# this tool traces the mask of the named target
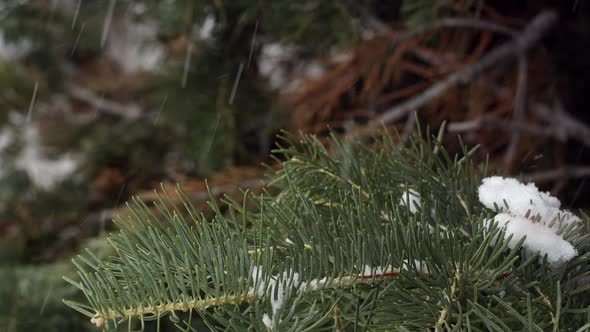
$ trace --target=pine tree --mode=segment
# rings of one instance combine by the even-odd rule
[[[209,203],[216,216],[208,220],[185,199],[185,209],[176,209],[168,203],[175,195],[184,197],[180,188],[177,193],[161,192],[160,199],[151,206],[135,199],[130,205],[132,217],[116,220],[121,232],[110,234],[109,241],[118,254],[106,260],[99,259],[89,252],[73,260],[78,269],[79,281],[66,279],[85,293],[87,304],[65,300],[68,305],[91,318],[92,323],[110,329],[118,325],[162,319],[166,314],[181,330],[190,331],[193,317],[200,316],[211,330],[309,331],[322,330],[348,331],[371,330],[445,330],[498,331],[527,330],[582,331],[590,327],[589,268],[589,218],[580,219],[570,214],[537,216],[531,207],[523,218],[524,223],[541,227],[572,247],[573,255],[555,263],[553,249],[534,242],[536,234],[523,237],[515,229],[518,219],[502,224],[499,215],[513,213],[500,187],[500,201],[491,203],[484,195],[495,192],[478,186],[486,173],[485,165],[475,166],[470,157],[476,149],[463,149],[463,154],[452,156],[441,146],[442,131],[436,138],[416,136],[406,148],[398,146],[387,136],[377,136],[365,141],[334,139],[326,146],[314,137],[285,135],[274,156],[283,167],[272,175],[264,195],[254,197],[245,191],[243,201],[225,200],[229,207],[225,212],[214,199]],[[555,199],[537,191],[538,197],[556,211],[559,206]],[[533,192],[537,188],[507,181]],[[245,207],[250,204],[257,206],[253,211]]]

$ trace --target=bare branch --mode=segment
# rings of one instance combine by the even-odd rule
[[[573,179],[585,177],[590,177],[590,166],[566,166],[551,170],[538,172],[529,174],[525,174],[520,177],[524,180],[529,181],[537,183],[550,182],[555,180],[566,179]]]
[[[418,27],[412,30],[396,35],[390,43],[389,47],[394,47],[401,42],[413,38],[431,31],[443,28],[467,28],[472,29],[485,30],[503,34],[515,37],[518,31],[492,22],[474,18],[445,18],[447,19],[442,19],[423,26]]]
[[[517,122],[522,121],[527,108],[528,63],[526,58],[524,55],[520,55],[518,59],[518,74],[516,92],[514,103],[513,119]],[[510,166],[516,155],[521,136],[521,131],[517,130],[511,132],[510,142],[504,157],[504,165]]]
[[[508,35],[514,35],[517,31],[508,27],[496,24],[496,23],[475,18],[449,18],[441,19],[400,34],[390,43],[390,46],[395,46],[395,44],[405,40],[410,39],[427,32],[444,28],[466,28],[491,31]],[[360,24],[377,33],[383,34],[392,32],[391,27],[373,14],[363,8],[357,8],[360,12]]]
[[[524,132],[531,135],[548,137],[563,141],[563,137],[559,135],[554,128],[537,126],[523,121],[508,120],[484,115],[477,119],[466,121],[450,123],[447,127],[448,132],[453,133],[458,133],[478,130],[485,127],[488,127],[492,129],[499,129],[511,132],[516,131]]]
[[[483,72],[489,69],[500,62],[523,54],[541,39],[545,34],[557,21],[558,15],[553,11],[544,11],[535,17],[531,23],[519,34],[515,38],[501,46],[497,47],[472,65],[448,75],[445,79],[435,84],[428,89],[400,104],[388,110],[378,117],[370,122],[368,126],[375,127],[379,126],[383,123],[389,123],[393,122],[425,105],[433,99],[440,96],[451,88],[461,84],[468,83]]]
[[[74,98],[89,104],[97,110],[97,112],[101,112],[121,116],[130,119],[136,119],[142,116],[142,110],[136,105],[126,105],[113,101],[104,98],[87,89],[77,86],[71,85],[67,87],[69,95]]]
[[[564,110],[563,106],[560,102],[556,102],[554,107],[551,108],[544,104],[540,103],[534,103],[532,109],[541,117],[551,125],[555,127],[555,135],[560,137],[563,142],[568,138],[572,138],[581,142],[586,146],[590,147],[590,128],[581,121],[573,117]]]
[[[590,147],[590,128],[581,121],[573,117],[564,110],[559,102],[555,107],[550,107],[545,104],[533,101],[530,108],[539,115],[549,125],[543,126],[534,125],[520,120],[512,120],[502,119],[491,116],[484,115],[474,120],[450,123],[447,127],[448,132],[453,133],[457,133],[473,131],[481,129],[485,127],[492,129],[499,129],[513,133],[517,131],[521,133],[526,133],[532,135],[546,137],[554,139],[560,142],[565,142],[569,139],[575,140],[581,143],[585,146]]]

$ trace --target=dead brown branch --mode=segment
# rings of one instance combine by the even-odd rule
[[[388,110],[378,117],[370,122],[368,126],[376,127],[393,122],[420,108],[449,90],[449,89],[469,82],[482,73],[501,62],[522,55],[537,43],[557,21],[558,15],[553,11],[544,11],[535,17],[527,27],[510,41],[496,48],[483,57],[477,62],[451,74],[441,81],[435,84],[423,92]]]
[[[401,33],[395,36],[388,46],[394,47],[402,41],[414,38],[434,30],[438,30],[444,28],[465,28],[489,31],[503,34],[511,36],[516,36],[517,30],[497,24],[492,22],[474,18],[448,18],[439,20],[427,25],[421,26],[409,31]]]

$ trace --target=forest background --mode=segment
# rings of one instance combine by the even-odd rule
[[[324,139],[331,131],[344,138],[370,135],[384,129],[403,144],[417,125],[436,130],[447,120],[446,147],[459,150],[457,134],[466,145],[481,144],[476,159],[488,162],[492,171],[522,177],[559,196],[568,208],[589,208],[590,132],[586,93],[590,75],[590,6],[586,1],[416,0],[311,1],[265,0],[252,1],[132,0],[7,0],[0,2],[0,300],[0,329],[8,331],[81,331],[92,328],[84,318],[75,315],[61,303],[61,298],[80,296],[60,278],[75,272],[68,259],[84,246],[110,254],[103,236],[114,228],[110,218],[127,212],[124,203],[134,194],[147,201],[154,199],[153,189],[181,184],[194,203],[203,207],[209,197],[203,179],[207,178],[213,195],[240,195],[239,187],[260,191],[266,170],[261,164],[275,165],[269,154],[281,129],[313,133]],[[560,20],[543,30],[526,29],[543,10],[556,10]],[[526,47],[497,52],[513,38],[530,43]]]

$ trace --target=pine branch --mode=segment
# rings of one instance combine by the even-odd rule
[[[215,217],[209,220],[193,207],[186,195],[179,191],[184,207],[183,211],[166,191],[160,192],[153,209],[138,199],[132,202],[128,219],[116,221],[121,231],[108,237],[118,256],[102,261],[89,252],[75,259],[80,281],[70,281],[85,293],[87,304],[65,301],[68,305],[88,316],[95,325],[109,328],[134,317],[159,319],[169,311],[180,322],[175,312],[197,312],[213,330],[218,326],[233,330],[305,330],[335,328],[345,331],[360,328],[384,329],[398,327],[414,330],[498,326],[519,329],[523,326],[564,326],[570,322],[586,322],[571,319],[570,308],[586,308],[589,301],[566,292],[582,293],[586,286],[580,281],[588,269],[590,236],[581,231],[585,225],[570,225],[559,229],[561,235],[582,253],[567,265],[567,272],[556,270],[537,256],[522,249],[525,238],[512,240],[496,223],[488,221],[490,211],[481,204],[477,194],[479,179],[469,159],[475,150],[465,150],[463,157],[450,156],[440,144],[442,137],[441,133],[435,138],[410,138],[408,149],[396,146],[390,138],[376,136],[372,148],[359,142],[334,140],[329,148],[311,136],[296,137],[287,135],[275,153],[283,161],[272,182],[276,194],[253,197],[246,193],[242,203],[227,198],[228,210],[223,212],[212,197],[210,205]],[[543,294],[553,294],[559,281],[564,295],[547,306]],[[531,297],[535,321],[522,323],[530,306],[522,305]],[[505,305],[509,305],[517,314],[504,317]],[[507,293],[500,303],[489,295]],[[576,303],[565,309],[556,309],[566,301]]]
[[[187,301],[180,303],[162,304],[155,306],[136,308],[131,308],[120,311],[109,310],[106,314],[95,314],[90,321],[98,327],[103,326],[107,321],[119,318],[155,314],[159,314],[164,312],[177,311],[184,311],[198,309],[203,310],[215,306],[230,304],[238,304],[244,302],[248,302],[254,300],[254,294],[245,294],[247,295],[235,296],[226,296],[219,298],[214,298],[203,300],[197,300]]]
[[[195,309],[202,310],[215,306],[220,306],[230,304],[239,304],[245,302],[253,302],[256,298],[256,293],[250,290],[248,293],[240,295],[216,297],[198,300],[199,299],[186,300],[182,302],[162,304],[151,306],[132,308],[127,308],[119,311],[109,310],[105,313],[97,313],[92,316],[91,322],[98,327],[102,326],[109,320],[113,320],[119,318],[156,314],[160,314],[164,312],[195,310]],[[391,271],[380,273],[366,273],[351,277],[343,277],[336,280],[328,280],[324,278],[320,280],[312,280],[308,286],[301,287],[297,290],[304,292],[315,291],[330,288],[349,288],[355,284],[366,283],[371,283],[377,280],[390,277],[395,277],[399,275],[399,271]],[[63,301],[71,307],[78,307],[77,303],[69,301]],[[77,287],[81,288],[78,283],[68,280]],[[275,279],[280,278],[275,275]]]

